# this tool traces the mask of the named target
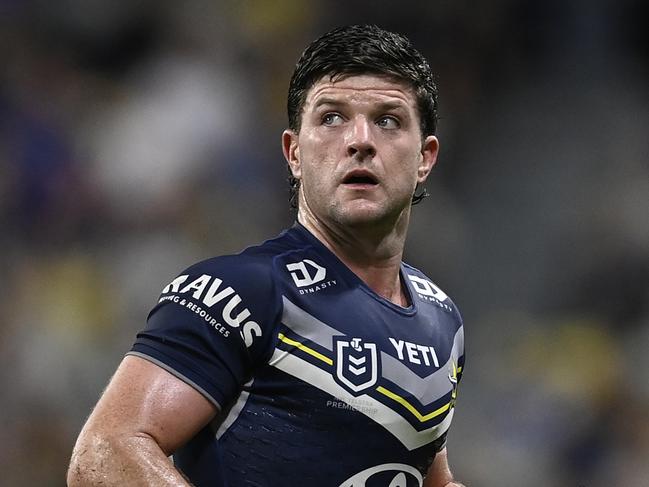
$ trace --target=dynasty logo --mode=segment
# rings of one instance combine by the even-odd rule
[[[315,262],[309,259],[305,259],[301,261],[287,264],[286,267],[290,274],[301,295],[317,292],[323,289],[336,285],[336,279],[326,280],[327,270]]]

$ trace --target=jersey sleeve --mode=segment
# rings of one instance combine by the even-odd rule
[[[157,304],[149,314],[145,328],[139,333],[129,354],[142,357],[160,366],[195,388],[220,409],[232,401],[243,384],[249,380],[253,369],[268,359],[270,338],[273,328],[279,321],[281,302],[276,296],[268,265],[251,261],[241,256],[228,256],[214,259],[194,265],[182,273],[163,289]]]

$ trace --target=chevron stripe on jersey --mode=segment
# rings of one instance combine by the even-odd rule
[[[419,377],[404,364],[385,351],[381,351],[382,376],[374,387],[360,396],[354,396],[345,387],[338,384],[334,378],[336,371],[336,357],[332,344],[335,337],[339,337],[341,333],[310,315],[284,297],[284,312],[281,324],[287,325],[287,332],[278,334],[278,345],[269,364],[326,392],[353,407],[361,399],[365,407],[358,410],[383,426],[409,449],[417,448],[440,437],[447,431],[453,415],[452,400],[454,384],[448,377],[457,363],[457,356],[462,348],[463,336],[461,328],[453,339],[453,355],[440,369],[426,377]]]
[[[403,308],[376,294],[315,237],[298,224],[275,238],[237,254],[212,258],[189,267],[165,286],[144,330],[140,332],[131,353],[156,363],[199,391],[221,410],[215,420],[173,454],[177,467],[198,487],[307,485],[311,487],[397,485],[419,487],[434,455],[443,448],[454,413],[458,386],[464,365],[464,333],[460,315],[451,299],[422,272],[402,262],[399,276],[410,305]]]

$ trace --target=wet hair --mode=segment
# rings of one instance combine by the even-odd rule
[[[331,81],[355,75],[370,74],[385,75],[406,83],[413,89],[416,99],[422,137],[435,134],[437,125],[438,91],[428,62],[412,45],[406,37],[400,34],[384,30],[374,25],[352,25],[334,29],[312,42],[303,52],[296,65],[289,87],[287,105],[289,128],[297,134],[300,129],[302,112],[308,91],[314,84],[325,76],[329,76]],[[297,209],[297,197],[300,181],[292,176],[289,167],[290,200],[291,206]],[[413,195],[412,203],[416,204],[428,195],[425,189],[421,193]]]

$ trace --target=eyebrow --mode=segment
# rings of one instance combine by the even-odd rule
[[[383,102],[379,102],[375,105],[378,109],[382,111],[400,109],[405,109],[406,107],[404,103],[400,101],[387,101]],[[318,108],[324,105],[330,105],[335,106],[346,105],[347,102],[339,99],[327,97],[323,97],[318,99],[314,104],[314,108]]]
[[[314,104],[314,108],[321,107],[319,106],[326,105],[340,105],[344,104],[344,102],[340,100],[333,98],[329,98],[323,97],[325,98],[319,98]]]

